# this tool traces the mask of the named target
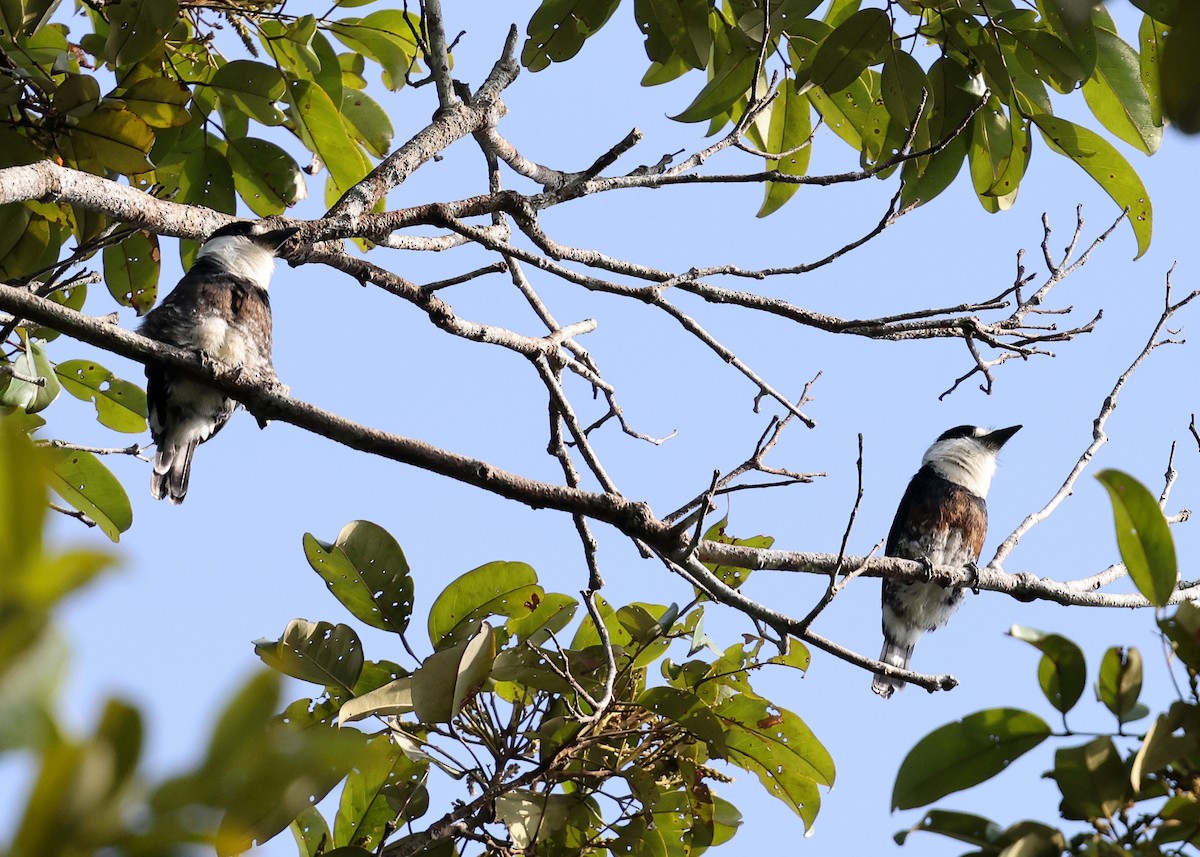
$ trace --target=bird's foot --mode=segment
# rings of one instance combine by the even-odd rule
[[[970,579],[967,585],[975,596],[979,594],[979,565],[974,561],[969,561],[964,564],[964,569],[970,575]]]
[[[922,567],[922,572],[921,581],[927,583],[932,582],[934,575],[934,565],[930,559],[927,556],[923,556],[918,559]]]

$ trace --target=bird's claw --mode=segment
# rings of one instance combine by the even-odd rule
[[[970,579],[967,585],[975,596],[979,594],[979,567],[977,563],[969,560],[964,565],[964,569],[970,575]]]
[[[927,583],[932,582],[934,575],[934,565],[928,556],[923,556],[918,560],[922,567],[921,578],[923,582]]]

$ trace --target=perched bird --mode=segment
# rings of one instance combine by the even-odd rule
[[[200,248],[194,263],[171,293],[147,315],[138,329],[145,336],[184,349],[197,350],[204,360],[217,361],[242,372],[274,374],[272,362],[272,322],[267,288],[274,268],[276,250],[299,229],[288,228],[256,233],[256,223],[242,221],[217,229]],[[151,495],[178,504],[186,497],[192,459],[197,445],[209,439],[223,427],[233,413],[237,403],[214,388],[152,363],[146,365],[149,424],[157,450],[151,478]]]
[[[986,496],[996,469],[996,457],[1001,447],[1022,427],[1018,425],[993,431],[975,426],[960,426],[944,432],[924,455],[921,468],[916,472],[901,500],[886,543],[885,555],[920,561],[930,569],[938,565],[973,566],[979,558],[987,532]],[[889,665],[907,670],[914,646],[922,634],[942,627],[963,601],[963,588],[946,588],[930,580],[905,583],[885,578],[882,582],[882,601],[884,645],[879,660]],[[886,699],[903,686],[902,681],[876,673],[872,690]]]

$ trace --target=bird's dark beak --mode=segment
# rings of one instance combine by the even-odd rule
[[[278,250],[280,246],[300,231],[299,227],[290,227],[266,232],[256,237],[256,240],[260,242],[264,245],[270,247],[274,250]]]
[[[998,450],[1014,435],[1023,427],[1021,425],[1017,425],[992,431],[980,438],[983,443],[994,450]]]

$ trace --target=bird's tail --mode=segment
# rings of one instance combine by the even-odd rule
[[[191,440],[177,446],[164,438],[159,444],[151,477],[151,494],[156,499],[166,498],[173,504],[181,504],[187,492],[192,459],[198,440]]]
[[[879,660],[884,663],[902,669],[908,669],[913,649],[913,645],[903,646],[886,639]],[[872,690],[884,699],[890,698],[895,691],[903,689],[905,683],[901,679],[892,678],[877,672],[873,681]]]

